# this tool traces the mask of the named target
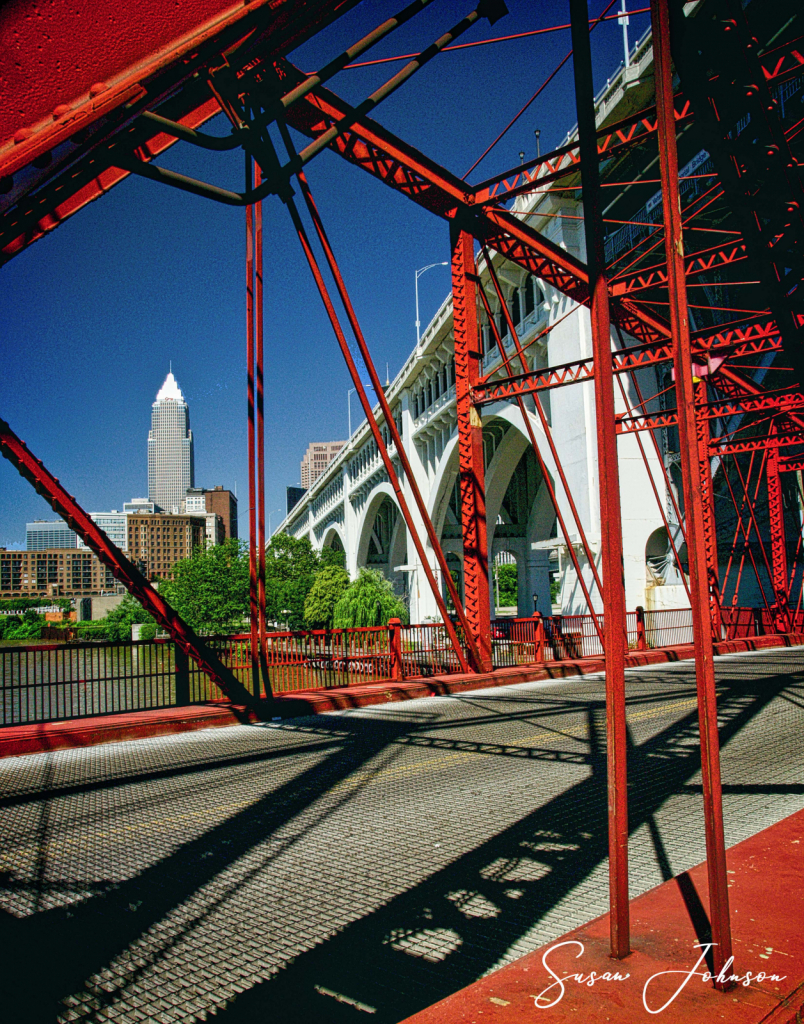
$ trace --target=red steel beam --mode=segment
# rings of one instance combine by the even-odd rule
[[[778,629],[783,632],[790,632],[789,596],[788,589],[789,585],[784,518],[784,510],[779,465],[779,450],[775,440],[776,430],[775,425],[771,424],[766,464],[766,481],[768,502],[771,548],[771,580],[774,595]]]
[[[526,163],[496,175],[474,186],[474,198],[476,203],[503,203],[518,195],[541,187],[568,174],[578,171],[580,160],[577,142],[572,142]],[[650,106],[619,121],[597,129],[597,151],[600,160],[607,160],[636,144],[641,144],[654,138],[657,128],[656,106]],[[779,82],[799,74],[804,63],[804,38],[798,38],[762,55],[760,60],[766,80]],[[674,115],[678,126],[693,119],[691,104],[682,94],[674,96]]]
[[[482,422],[477,408],[472,404],[471,391],[479,373],[480,349],[477,319],[477,299],[474,239],[453,224],[451,228],[451,259],[455,372],[455,385],[462,534],[464,557],[463,570],[466,617],[477,646],[481,664],[490,668],[492,663],[491,652],[489,573],[485,492],[485,470]]]
[[[710,443],[710,455],[721,457],[729,455],[735,455],[757,451],[765,451],[768,447],[768,436],[759,436],[740,441],[729,439],[721,442],[715,437]],[[804,445],[804,431],[787,430],[783,433],[777,433],[776,442],[779,446]]]
[[[256,413],[254,360],[255,356],[254,275],[254,206],[247,206],[246,211],[246,296],[247,318],[247,397],[248,487],[249,503],[248,512],[249,534],[249,608],[250,630],[250,654],[253,692],[260,694],[260,642],[257,556],[256,499],[255,422]],[[247,182],[251,179],[253,164],[251,154],[246,154]]]
[[[609,834],[610,949],[612,957],[619,960],[630,954],[630,930],[628,894],[628,831],[627,748],[624,671],[627,642],[620,491],[614,399],[609,296],[605,262],[599,166],[597,154],[594,97],[587,0],[570,0],[571,29],[582,185],[594,363],[596,368],[595,395],[602,565],[604,586],[605,665]]]
[[[594,378],[594,361],[590,358],[555,366],[531,370],[527,373],[509,376],[496,380],[489,380],[490,375],[500,372],[496,368],[485,378],[481,380],[474,390],[475,404],[484,404],[566,385]],[[704,362],[710,355],[728,355],[738,359],[781,350],[781,338],[774,321],[692,338],[692,354],[695,361]],[[630,346],[612,353],[613,373],[625,373],[672,360],[672,343],[664,342]]]
[[[696,416],[705,421],[766,410],[774,410],[788,415],[804,409],[804,394],[790,389],[777,391],[718,402],[708,403],[699,402],[695,406]],[[661,413],[620,417],[617,422],[618,433],[628,433],[645,430],[652,430],[677,425],[678,421],[678,414],[676,410],[669,410]]]
[[[579,583],[601,645],[605,645],[605,637],[584,576],[546,464],[542,455],[522,397],[516,399],[533,450],[538,462],[546,488]],[[583,526],[551,434],[550,426],[537,398],[535,404],[545,436],[548,441],[555,467],[560,479],[591,571],[599,593],[603,597],[603,588]],[[521,364],[526,366],[525,357],[511,315],[503,298],[501,289],[488,252],[484,250],[486,263],[509,328]],[[482,284],[478,278],[478,290],[498,349],[504,361],[506,370],[510,372],[510,359],[506,353],[500,333]]]
[[[397,474],[336,313],[296,206],[291,197],[286,204],[335,334],[359,397],[371,431],[412,540],[459,664],[464,672],[469,670],[460,642],[414,523]],[[460,623],[475,671],[480,671],[481,660],[446,561],[405,452],[390,409],[339,269],[305,177],[300,173],[297,178],[317,233],[372,383],[379,400],[386,425],[395,443],[398,456],[412,490],[434,554],[438,562]],[[291,144],[286,134],[285,141],[289,148]]]
[[[254,283],[255,325],[256,444],[257,532],[258,562],[258,625],[261,674],[266,691],[270,686],[267,672],[266,573],[265,485],[264,370],[264,301],[263,278],[263,220],[262,201],[254,204]],[[255,160],[255,186],[259,187],[262,177],[261,168]]]
[[[184,651],[228,698],[238,704],[254,705],[254,698],[233,674],[158,593],[140,571],[110,540],[59,482],[32,453],[6,422],[0,418],[0,452],[16,467],[19,472],[84,541],[99,559],[169,634],[174,642]]]
[[[678,164],[673,106],[668,0],[651,0],[660,164],[664,200],[663,207],[671,328],[675,351],[674,363],[677,404],[679,411],[680,464],[685,502],[686,526],[696,667],[710,910],[715,976],[730,962],[732,947],[726,867],[712,632],[710,615],[704,511],[702,506],[692,370],[692,358],[687,301],[678,179]],[[729,987],[716,981],[716,987]]]
[[[716,642],[722,639],[721,625],[722,621],[721,609],[716,520],[715,516],[713,483],[709,453],[710,429],[709,419],[700,414],[701,408],[705,406],[707,397],[706,384],[703,379],[694,384],[694,391],[697,401],[693,411],[696,427],[698,466],[698,479],[700,483],[700,499],[703,515],[703,531],[709,599],[709,617],[713,638]]]

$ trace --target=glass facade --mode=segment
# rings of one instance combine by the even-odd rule
[[[78,539],[76,533],[62,520],[55,521],[37,521],[26,524],[26,547],[28,551],[42,551],[53,548],[78,548]]]
[[[151,428],[148,439],[148,498],[164,511],[180,510],[185,499],[187,490],[194,486],[193,438],[189,423],[189,409],[171,371],[159,391],[152,407]]]

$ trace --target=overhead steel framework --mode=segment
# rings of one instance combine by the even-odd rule
[[[415,0],[315,73],[306,75],[288,59],[293,50],[353,6],[356,0],[259,0],[225,9],[211,0],[183,4],[181,25],[166,18],[158,0],[146,0],[129,13],[126,39],[67,60],[76,46],[67,3],[53,3],[41,20],[25,21],[23,2],[1,12],[19,47],[0,124],[0,250],[7,261],[130,174],[246,210],[247,332],[253,693],[248,693],[160,597],[2,420],[1,450],[232,700],[255,703],[271,689],[260,663],[266,631],[263,402],[262,199],[276,195],[287,208],[459,662],[468,671],[486,671],[492,665],[481,409],[503,398],[534,404],[572,521],[562,515],[556,490],[544,472],[562,532],[577,563],[571,530],[579,536],[593,574],[590,589],[575,565],[606,654],[612,956],[629,954],[626,743],[624,689],[625,619],[617,437],[635,433],[646,468],[651,445],[659,456],[665,494],[647,472],[690,598],[694,621],[711,919],[716,974],[731,956],[713,657],[728,578],[735,603],[747,561],[781,632],[788,632],[801,604],[801,516],[792,559],[789,505],[800,500],[804,450],[804,308],[801,285],[804,268],[803,117],[784,104],[804,77],[804,45],[784,18],[785,6],[735,0],[650,0],[655,94],[650,105],[615,123],[596,123],[589,33],[614,4],[590,21],[587,0],[569,0],[578,129],[563,147],[472,185],[381,126],[372,115],[388,97],[479,23],[491,25],[508,14],[503,0],[483,0],[451,26],[456,4],[442,5],[444,31],[356,107],[345,102],[325,83],[434,1]],[[418,489],[304,169],[326,148],[449,223],[465,604],[455,589],[438,536]],[[503,300],[493,261],[510,261],[590,310],[594,356],[560,366],[536,367]],[[603,558],[596,564],[555,449],[540,395],[582,381],[594,382]],[[549,189],[583,200],[586,264],[535,230],[517,197]],[[154,160],[178,141],[215,151],[243,149],[247,165],[242,193],[163,169]],[[332,299],[327,279],[333,282],[380,405],[372,408]],[[503,367],[484,377],[478,320],[487,317]],[[661,219],[634,220],[635,197],[661,183]],[[687,156],[698,147],[713,168],[679,176],[679,149]],[[509,358],[490,308],[500,303],[517,358]],[[204,134],[203,124],[222,110],[232,125],[226,138]],[[657,370],[660,392],[644,396],[636,373],[649,365]],[[24,77],[40,42],[47,38],[46,71]],[[625,246],[607,249],[614,225],[635,229]],[[733,531],[725,574],[721,572],[717,542]],[[715,496],[734,509],[719,531]],[[439,569],[457,614],[453,623],[435,571]],[[673,536],[664,506],[669,498],[680,532]],[[87,4],[87,22],[101,18],[102,2]],[[477,264],[481,257],[493,292],[489,297]],[[674,460],[659,449],[668,436],[674,440]],[[529,426],[529,439],[542,466],[537,435]],[[628,408],[615,415],[615,388]]]

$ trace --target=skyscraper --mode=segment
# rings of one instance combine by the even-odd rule
[[[193,436],[189,426],[189,410],[173,374],[169,372],[153,403],[151,426],[148,439],[148,499],[167,512],[180,511],[187,489],[194,486]]]

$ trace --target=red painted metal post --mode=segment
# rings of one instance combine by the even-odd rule
[[[456,397],[462,532],[464,556],[464,589],[467,621],[477,646],[483,671],[491,668],[491,640],[489,572],[485,494],[485,471],[481,416],[479,410],[472,404],[471,390],[479,375],[480,346],[477,319],[477,300],[475,282],[474,238],[451,224],[451,256]]]
[[[152,586],[145,577],[111,541],[60,483],[32,453],[6,422],[0,419],[0,453],[10,461],[48,503],[86,543],[99,559],[170,635],[175,644],[191,657],[229,699],[239,704],[254,705],[254,698],[234,675],[181,618]]]
[[[644,651],[647,649],[647,645],[645,625],[645,609],[642,605],[636,607],[636,622],[637,644],[637,650]]]
[[[659,144],[668,282],[680,443],[682,480],[685,499],[698,700],[711,924],[715,975],[721,971],[732,955],[732,949],[723,823],[721,783],[712,633],[710,622],[704,518],[700,489],[691,352],[682,237],[669,30],[668,0],[651,0]]]
[[[788,590],[789,585],[784,517],[778,450],[776,425],[771,423],[766,465],[766,479],[769,515],[771,548],[772,583],[775,602],[776,624],[779,631],[785,633],[790,632],[789,595]]]
[[[704,541],[706,556],[707,582],[709,594],[709,610],[712,633],[716,642],[722,639],[722,622],[716,525],[715,517],[713,484],[709,451],[711,435],[709,420],[697,412],[698,405],[704,406],[708,399],[706,384],[703,380],[699,379],[694,383],[696,436],[698,448],[700,495],[703,515]]]
[[[534,656],[534,661],[543,663],[546,659],[544,618],[541,613],[537,612],[533,615],[534,621],[534,643],[535,647]]]
[[[402,623],[399,618],[393,618],[388,621],[389,639],[390,665],[390,675],[393,680],[400,680],[404,678],[404,668],[402,656],[401,641],[401,629]]]
[[[248,478],[249,500],[248,516],[249,528],[249,605],[250,627],[250,652],[252,675],[252,689],[256,696],[260,694],[258,573],[257,568],[256,485],[255,448],[255,389],[254,366],[255,357],[254,278],[254,234],[255,222],[253,205],[246,208],[247,334],[247,405],[248,427]],[[251,185],[252,171],[252,156],[246,154],[246,171],[247,187]]]
[[[255,357],[256,411],[256,460],[258,575],[258,625],[262,686],[268,691],[270,684],[267,676],[266,625],[266,565],[265,506],[265,442],[264,419],[264,311],[263,288],[263,232],[262,201],[254,203],[255,230],[254,239],[254,278],[255,330],[256,336]],[[260,166],[255,160],[255,187],[260,186],[262,178]]]
[[[625,702],[625,654],[627,643],[621,512],[615,415],[608,285],[606,277],[603,230],[587,0],[570,0],[576,104],[578,122],[595,378],[595,395],[604,603],[609,831],[610,929],[611,956],[620,959],[630,953],[630,930],[628,896],[628,828]]]

